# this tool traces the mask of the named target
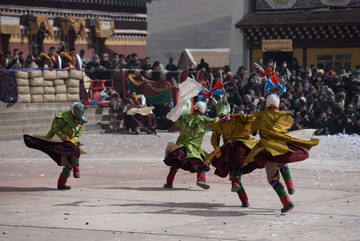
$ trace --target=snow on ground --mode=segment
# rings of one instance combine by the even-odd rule
[[[139,134],[141,135],[113,133],[114,134],[84,134],[81,140],[83,147],[89,154],[81,157],[89,161],[97,161],[106,162],[127,160],[145,162],[153,162],[162,161],[167,143],[170,142],[176,142],[179,133],[160,132],[156,135]],[[338,166],[341,162],[342,171],[348,171],[352,169],[353,165],[360,165],[360,135],[346,135],[340,134],[331,136],[315,136],[320,139],[319,145],[311,149],[309,158],[305,163],[312,164],[314,169],[321,165],[329,166],[330,170],[333,165]],[[27,148],[24,144],[22,140],[15,140],[11,141],[0,141],[0,161],[19,161],[48,160],[47,156],[39,151]],[[210,142],[211,132],[207,132],[204,138],[203,147],[206,151],[211,152],[212,148]]]

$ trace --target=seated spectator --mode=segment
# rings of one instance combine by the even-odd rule
[[[306,105],[304,103],[302,106],[301,104],[299,111],[297,112],[295,112],[294,123],[294,129],[297,130],[305,129],[313,127],[315,118],[314,115],[309,112]]]
[[[360,103],[359,92],[357,91],[355,91],[352,98],[350,103],[353,107],[355,111],[359,112],[360,110]]]
[[[127,111],[125,117],[124,124],[127,129],[139,135],[141,130],[145,130],[149,134],[156,133],[155,129],[156,125],[156,120],[155,116],[152,111],[153,107],[146,107],[146,100],[145,96],[138,97],[135,92],[131,92],[128,99],[127,98],[128,106]]]
[[[325,109],[326,116],[328,124],[328,128],[331,135],[335,134],[339,132],[340,132],[338,125],[339,126],[338,120],[335,115],[332,111],[330,106],[327,106]]]
[[[173,124],[174,123],[170,120],[166,118],[167,113],[170,112],[171,108],[172,108],[170,104],[168,103],[161,103],[163,104],[154,105],[154,107],[155,107],[153,111],[156,117],[157,129],[162,130],[168,130]]]
[[[107,92],[109,96],[109,102],[110,112],[113,113],[121,113],[123,111],[122,100],[118,92],[116,91],[112,88],[108,88],[107,91]]]
[[[346,109],[341,121],[340,128],[347,134],[360,134],[360,114],[354,111],[354,108],[352,104],[348,104],[346,107]]]

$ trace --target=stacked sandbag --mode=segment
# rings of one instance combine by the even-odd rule
[[[17,70],[14,75],[16,77],[17,89],[18,94],[18,98],[17,102],[20,103],[30,103],[31,101],[30,89],[28,77],[28,72]]]
[[[31,98],[31,102],[34,103],[38,103],[43,102],[44,86],[44,80],[42,76],[42,71],[40,70],[35,70],[30,72],[29,73],[29,82]]]
[[[84,72],[83,74],[84,88],[87,89],[89,89],[90,88],[92,79],[88,77]]]
[[[58,102],[66,102],[67,100],[67,94],[66,86],[63,79],[56,79],[54,80],[55,96],[55,101]]]
[[[56,79],[57,75],[57,71],[53,70],[43,70],[43,74],[42,75],[44,79],[44,90],[43,101],[46,102],[54,102],[56,101],[55,92],[54,80]]]
[[[83,77],[83,72],[75,70],[34,70],[30,72],[16,71],[15,75],[17,83],[18,97],[18,102],[23,103],[27,103],[31,102],[35,103],[44,102],[65,102],[67,101],[76,102],[80,100],[80,82]]]
[[[67,79],[68,77],[68,72],[70,71],[64,70],[57,70],[56,73],[56,79]]]
[[[64,80],[67,90],[67,101],[75,102],[80,100],[80,81],[82,78],[82,71],[74,70],[70,70],[69,73],[69,78]]]

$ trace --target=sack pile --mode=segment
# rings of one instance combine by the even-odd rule
[[[68,71],[64,70],[35,70],[30,72],[26,72],[19,70],[15,72],[15,75],[17,84],[18,98],[18,103],[24,103],[55,102],[67,102],[65,101],[75,102],[80,100],[80,81],[82,78],[82,71],[72,70]]]

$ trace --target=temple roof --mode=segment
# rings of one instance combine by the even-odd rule
[[[285,12],[271,12],[251,13],[247,15],[234,26],[241,29],[258,28],[292,27],[317,26],[342,25],[360,25],[360,10],[337,10],[335,11],[317,11]]]

